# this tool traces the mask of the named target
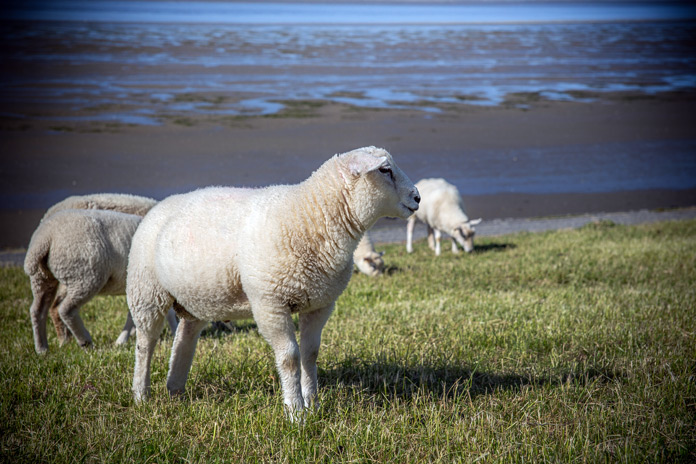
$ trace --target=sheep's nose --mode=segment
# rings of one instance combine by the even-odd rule
[[[416,203],[420,203],[421,199],[421,198],[417,193],[414,198],[414,200]]]

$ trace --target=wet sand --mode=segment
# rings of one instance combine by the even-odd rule
[[[400,166],[414,181],[438,171],[445,178],[456,169],[466,169],[467,154],[476,150],[511,150],[554,146],[694,139],[696,97],[684,93],[639,96],[612,94],[592,103],[532,101],[523,109],[509,106],[483,107],[462,104],[443,106],[438,114],[414,110],[373,110],[326,102],[298,106],[272,117],[225,118],[201,115],[159,126],[133,126],[92,121],[84,122],[27,121],[1,120],[3,147],[1,156],[0,219],[5,226],[0,232],[0,249],[25,247],[45,208],[69,195],[104,191],[140,194],[158,198],[208,185],[259,186],[302,181],[329,156],[368,144],[388,148]],[[669,188],[601,193],[499,193],[488,195],[463,195],[470,216],[487,219],[543,217],[571,214],[672,208],[696,205],[696,189],[673,189]]]

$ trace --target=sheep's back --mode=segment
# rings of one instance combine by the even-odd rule
[[[122,293],[125,289],[126,266],[131,240],[141,219],[139,216],[110,211],[94,210],[64,210],[53,214],[40,224],[33,236],[28,249],[25,270],[28,274],[37,270],[37,266],[45,266],[58,281],[68,286],[103,280],[109,282],[109,288],[104,289],[106,293]]]
[[[143,216],[158,202],[151,198],[127,194],[111,193],[100,193],[96,194],[74,196],[70,196],[49,208],[45,214],[44,219],[60,211],[71,209],[85,210],[90,209],[107,210]]]

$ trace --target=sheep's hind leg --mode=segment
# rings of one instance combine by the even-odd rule
[[[135,334],[135,325],[131,314],[128,310],[127,320],[119,336],[115,342],[115,345],[124,345],[128,340],[131,336]],[[166,319],[169,326],[172,334],[176,333],[178,323],[175,311],[170,308],[167,314]]]
[[[176,333],[178,326],[178,322],[175,310],[172,308],[170,308],[167,313],[166,319],[172,335],[174,337]]]
[[[60,317],[58,310],[58,307],[65,298],[66,294],[66,287],[62,285],[59,285],[55,299],[49,310],[49,316],[50,316],[57,334],[60,346],[62,346],[68,342],[72,338],[72,334]]]
[[[193,320],[182,319],[176,331],[172,348],[167,383],[167,388],[171,396],[184,393],[187,379],[192,363],[200,333],[208,323],[207,321]]]
[[[333,310],[334,306],[330,306],[307,314],[300,314],[299,319],[301,343],[300,342],[301,360],[301,380],[302,392],[305,407],[311,407],[318,408],[317,393],[317,368],[316,361],[318,357],[321,339],[321,334],[324,326]]]
[[[435,243],[434,238],[433,229],[429,224],[427,227],[427,241],[428,245],[431,250],[435,251]]]
[[[131,335],[134,333],[135,326],[130,310],[129,310],[127,314],[127,319],[122,331],[119,336],[115,342],[115,345],[122,345],[126,343]]]
[[[295,336],[295,327],[289,310],[285,308],[262,307],[260,308],[252,303],[253,313],[260,332],[271,346],[275,355],[276,366],[279,374],[286,408],[292,421],[299,419],[297,414],[304,408],[300,376],[301,354]]]
[[[58,312],[62,320],[72,333],[81,347],[86,348],[92,346],[92,339],[83,322],[79,314],[80,307],[92,298],[95,294],[72,294],[69,287],[65,298],[60,304],[58,308]]]
[[[33,334],[36,353],[45,353],[48,349],[48,343],[46,331],[46,318],[50,308],[55,298],[59,282],[55,281],[42,279],[31,279],[31,287],[33,295],[33,301],[30,310],[30,316],[32,324]]]
[[[133,385],[134,400],[139,403],[149,397],[150,391],[150,383],[151,360],[161,332],[163,328],[165,319],[165,314],[154,310],[154,317],[148,318],[139,318],[137,312],[133,312],[136,323],[136,342],[135,361]]]

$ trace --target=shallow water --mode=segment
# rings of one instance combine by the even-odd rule
[[[5,11],[5,16],[52,20],[8,22],[2,28],[0,52],[6,71],[0,77],[0,113],[18,115],[7,107],[44,104],[66,110],[121,114],[134,113],[140,121],[157,124],[160,115],[190,113],[229,115],[275,113],[284,107],[277,100],[328,99],[354,105],[385,108],[415,108],[436,112],[439,104],[499,105],[511,94],[524,93],[535,99],[578,100],[591,98],[591,92],[632,91],[651,93],[696,88],[696,30],[694,22],[671,22],[676,18],[696,18],[696,8],[669,4],[536,4],[436,5],[341,5],[195,2],[195,12],[191,4],[172,2],[29,2],[27,9]],[[380,24],[350,24],[354,18],[346,9]]]

